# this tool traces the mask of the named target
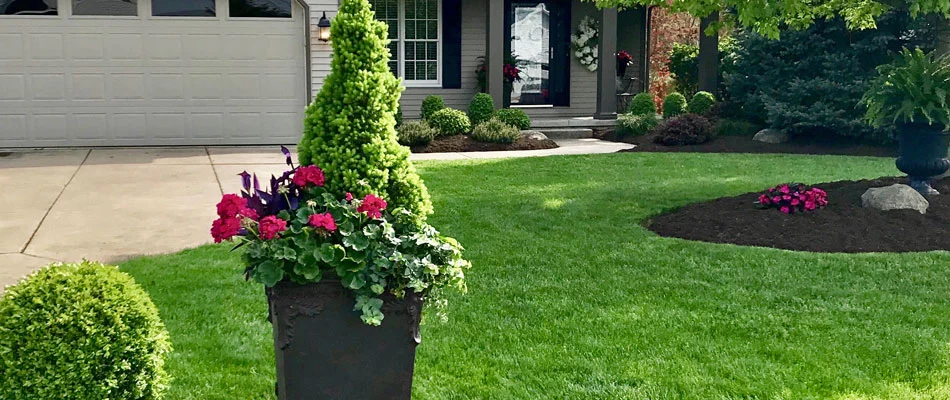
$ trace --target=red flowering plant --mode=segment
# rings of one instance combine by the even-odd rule
[[[617,53],[617,57],[618,65],[629,65],[633,62],[633,58],[630,53],[624,50],[622,50]]]
[[[758,207],[766,209],[777,209],[786,214],[792,214],[798,212],[804,212],[813,211],[828,205],[827,194],[824,190],[814,187],[809,187],[801,183],[790,183],[776,186],[761,194],[757,201]]]
[[[471,264],[462,258],[462,247],[453,239],[442,235],[431,226],[421,223],[403,208],[390,210],[386,200],[371,193],[358,200],[350,192],[339,198],[324,189],[324,173],[318,166],[294,167],[288,149],[282,147],[290,169],[279,177],[271,177],[269,187],[262,189],[257,177],[246,172],[240,174],[244,188],[240,195],[226,193],[217,207],[219,219],[213,222],[211,232],[215,242],[230,240],[237,243],[235,249],[243,248],[246,264],[245,277],[272,287],[282,280],[303,284],[338,278],[342,285],[356,293],[355,310],[360,311],[362,320],[368,325],[380,325],[383,319],[381,294],[389,293],[402,298],[408,289],[424,296],[440,317],[444,318],[444,289],[452,287],[465,292],[464,272]]]

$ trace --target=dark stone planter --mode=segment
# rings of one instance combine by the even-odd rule
[[[898,126],[900,147],[899,156],[896,161],[897,168],[908,175],[911,187],[924,195],[935,195],[940,194],[929,184],[933,178],[946,172],[950,167],[950,161],[947,157],[950,146],[950,134],[934,126],[922,124],[905,124]]]
[[[363,324],[358,311],[353,311],[355,297],[352,292],[343,288],[338,280],[324,281],[316,284],[300,285],[289,282],[282,282],[267,291],[274,334],[278,400],[330,399],[410,399],[416,346],[420,341],[419,325],[423,299],[413,293],[400,300],[391,295],[384,296],[383,312],[385,317],[381,326],[370,326]]]

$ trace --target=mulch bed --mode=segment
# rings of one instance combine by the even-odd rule
[[[897,147],[855,143],[854,141],[845,140],[832,137],[801,137],[793,138],[790,142],[781,144],[771,144],[754,141],[750,136],[719,136],[708,142],[700,145],[670,146],[655,144],[653,140],[655,135],[651,134],[635,137],[618,138],[615,131],[611,130],[595,132],[599,139],[634,144],[638,147],[619,152],[687,152],[710,153],[763,153],[860,156],[893,157],[897,155]]]
[[[645,222],[646,227],[662,236],[709,242],[768,247],[801,251],[854,253],[865,252],[907,252],[941,250],[950,250],[950,177],[939,181],[933,186],[944,195],[927,197],[930,204],[926,216],[912,210],[881,211],[862,207],[860,197],[868,188],[887,186],[897,183],[906,184],[906,178],[882,178],[873,180],[835,182],[815,185],[828,193],[829,206],[809,213],[786,215],[775,209],[758,209],[755,204],[759,192],[689,205],[669,214],[661,215]]]
[[[472,139],[466,135],[456,135],[439,137],[426,145],[410,147],[413,153],[467,152],[486,151],[532,150],[551,149],[559,147],[554,141],[549,139],[543,140],[535,140],[522,137],[515,142],[510,144],[488,143],[479,142]]]

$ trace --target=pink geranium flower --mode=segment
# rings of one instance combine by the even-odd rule
[[[212,223],[211,234],[215,243],[220,243],[233,237],[239,234],[241,227],[241,223],[239,219],[231,217],[233,218],[219,218]]]
[[[293,178],[293,183],[300,187],[305,187],[310,184],[317,186],[323,186],[325,182],[325,177],[323,172],[318,166],[309,166],[299,167],[295,172]]]
[[[372,194],[367,194],[364,198],[361,204],[357,207],[357,211],[360,212],[366,213],[369,218],[381,218],[382,215],[381,211],[386,209],[387,205],[386,201]]]
[[[271,215],[272,216],[267,216],[261,219],[259,223],[259,234],[262,239],[266,240],[270,240],[278,238],[280,233],[286,230],[287,222],[275,216]]]
[[[318,229],[322,229],[328,232],[332,232],[337,230],[337,226],[334,219],[330,213],[323,213],[321,214],[314,214],[309,217],[309,224],[313,227]]]

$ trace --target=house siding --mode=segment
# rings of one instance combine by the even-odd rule
[[[487,1],[504,1],[500,0],[464,0],[462,4],[462,32],[461,89],[445,89],[437,87],[407,87],[402,96],[401,103],[404,119],[419,119],[422,101],[429,95],[441,95],[447,107],[467,110],[470,101],[477,91],[477,81],[476,70],[479,58],[486,54],[487,20]],[[529,115],[536,118],[579,116],[591,116],[596,112],[597,80],[596,73],[589,71],[571,55],[570,107],[524,108]],[[308,0],[311,20],[311,80],[314,97],[320,89],[325,78],[330,70],[331,46],[316,39],[316,25],[324,11],[330,19],[337,14],[338,0]],[[599,20],[600,12],[593,3],[580,0],[572,0],[571,27],[572,33],[586,15]],[[618,33],[622,37],[635,34],[638,21],[634,18],[626,18],[627,12],[623,12]],[[642,55],[634,41],[620,39],[621,49],[629,51],[637,61]],[[629,68],[627,76],[638,76],[638,63]]]

